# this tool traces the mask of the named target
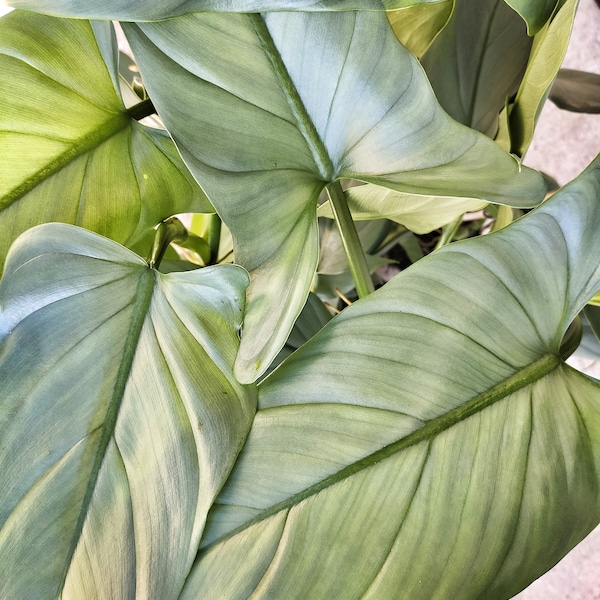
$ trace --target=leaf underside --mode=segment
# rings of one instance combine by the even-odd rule
[[[15,10],[0,21],[0,95],[3,99],[0,119],[0,270],[11,243],[27,228],[46,222],[57,221],[79,225],[126,244],[135,244],[161,220],[175,213],[187,211],[213,211],[212,207],[181,161],[173,143],[165,132],[143,126],[129,117],[114,87],[116,76],[105,64],[89,22],[64,20]]]

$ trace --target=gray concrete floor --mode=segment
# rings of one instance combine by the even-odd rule
[[[571,113],[558,109],[551,102],[547,102],[540,117],[532,145],[524,162],[553,176],[562,186],[578,175],[600,151],[600,115],[586,115]],[[515,597],[515,600],[600,600],[600,526],[555,567]],[[563,66],[570,68],[600,73],[600,9],[594,0],[581,0],[569,48]],[[580,365],[591,369],[597,378],[599,365],[591,365],[582,361]]]

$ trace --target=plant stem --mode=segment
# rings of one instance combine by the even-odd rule
[[[452,240],[457,232],[463,220],[464,214],[461,214],[459,217],[450,223],[449,223],[442,228],[442,232],[435,246],[435,251],[442,247],[449,244]]]
[[[356,228],[339,181],[334,181],[326,187],[335,220],[338,228],[342,243],[359,298],[365,297],[375,290],[365,256]]]
[[[183,224],[175,217],[171,217],[161,222],[157,227],[152,250],[147,261],[150,267],[154,269],[158,269],[164,255],[171,242],[184,241],[187,237],[187,231]]]
[[[144,118],[156,113],[156,110],[150,98],[148,98],[135,105],[126,110],[130,117],[138,121]]]
[[[208,216],[209,222],[206,235],[210,251],[210,264],[215,264],[217,263],[220,240],[221,232],[221,227],[222,221],[217,213]]]
[[[580,316],[578,315],[575,319],[569,326],[561,342],[559,353],[560,357],[565,361],[575,352],[581,343],[583,330]]]
[[[497,208],[497,216],[492,226],[491,232],[498,231],[513,222],[514,218],[513,210],[510,206],[499,205]]]
[[[321,177],[325,181],[330,181],[334,175],[334,167],[326,149],[309,115],[301,97],[291,77],[266,24],[264,17],[260,14],[251,13],[246,15],[254,29],[264,53],[271,65],[281,89],[296,120],[298,129],[305,140],[312,155]]]

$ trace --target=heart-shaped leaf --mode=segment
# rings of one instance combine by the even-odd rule
[[[450,119],[438,105],[419,63],[396,39],[385,15],[379,12],[346,13],[271,13],[264,15],[196,14],[156,23],[123,24],[151,96],[185,160],[233,234],[237,261],[252,273],[244,331],[235,371],[240,381],[252,381],[265,370],[283,344],[308,294],[317,263],[316,203],[319,192],[328,183],[344,177],[375,183],[398,191],[429,195],[462,196],[494,202],[533,205],[541,200],[544,188],[538,174],[524,169],[488,139]]]
[[[0,597],[5,598],[177,598],[197,549],[207,511],[229,472],[249,429],[255,410],[256,388],[241,386],[232,375],[248,277],[242,268],[229,265],[167,275],[151,270],[144,261],[118,244],[82,229],[58,223],[31,228],[12,245],[0,289],[0,379],[4,392],[0,404]]]
[[[600,157],[583,175],[540,208],[496,234],[448,246],[411,266],[378,291],[346,309],[259,385],[259,409],[246,445],[210,514],[200,553],[181,598],[399,598],[509,598],[558,561],[600,521],[600,386],[564,364],[558,356],[561,340],[572,319],[600,286]]]
[[[317,2],[313,0],[146,0],[140,3],[127,0],[106,0],[100,3],[91,3],[84,0],[3,0],[10,6],[59,16],[132,21],[143,21],[163,19],[198,12],[230,12],[253,13],[275,11],[337,11],[360,10],[391,10],[431,2],[435,2],[439,0],[321,0]]]
[[[0,271],[11,242],[29,227],[51,220],[80,225],[132,246],[163,219],[175,213],[189,211],[212,212],[212,207],[182,162],[173,143],[165,132],[143,126],[130,117],[114,87],[118,79],[114,60],[109,68],[102,57],[109,57],[112,42],[104,24],[95,24],[95,30],[103,33],[99,43],[89,22],[58,19],[15,10],[0,20],[0,96],[2,100],[0,111]]]

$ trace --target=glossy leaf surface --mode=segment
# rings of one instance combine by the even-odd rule
[[[0,95],[2,102],[0,109],[0,271],[10,244],[25,229],[44,222],[59,221],[82,226],[129,245],[137,241],[162,219],[182,211],[212,211],[212,207],[183,164],[167,133],[140,125],[128,115],[114,87],[117,80],[115,61],[108,69],[89,22],[65,20],[17,11],[0,19]],[[112,38],[107,24],[95,24],[95,30],[103,35],[99,45],[110,59]]]
[[[252,273],[242,343],[235,370],[241,381],[252,381],[265,369],[284,342],[304,302],[316,268],[317,254],[316,204],[318,194],[328,182],[344,177],[371,182],[399,191],[436,195],[465,196],[489,201],[532,206],[540,200],[544,189],[537,173],[519,169],[519,164],[484,137],[454,122],[439,107],[419,63],[396,39],[385,15],[377,12],[351,13],[271,13],[265,16],[198,14],[158,23],[124,24],[150,94],[183,157],[232,232],[237,261]],[[364,44],[365,38],[378,40],[378,44]]]
[[[163,19],[198,12],[217,12],[252,13],[276,11],[337,11],[360,10],[390,10],[430,2],[436,2],[437,0],[229,0],[146,0],[142,3],[125,0],[106,0],[101,3],[84,0],[6,0],[6,3],[10,6],[61,16],[132,21],[143,21]]]
[[[422,62],[440,103],[451,116],[462,123],[480,131],[493,138],[498,127],[498,116],[507,98],[516,92],[527,64],[532,41],[521,18],[502,0],[456,0],[453,12],[448,23],[422,58]]]
[[[600,387],[562,362],[557,354],[565,330],[600,285],[600,203],[600,162],[599,158],[580,178],[532,213],[496,234],[445,247],[408,268],[377,292],[345,309],[259,386],[259,409],[247,442],[226,485],[210,513],[203,546],[181,598],[391,598],[438,599],[509,598],[556,562],[600,522]]]
[[[0,402],[0,597],[5,598],[120,598],[177,598],[197,548],[207,511],[226,478],[243,443],[255,412],[256,390],[239,385],[232,375],[248,277],[243,269],[233,266],[213,267],[192,272],[160,275],[134,254],[114,242],[73,226],[49,223],[27,231],[12,247],[0,288],[0,380],[6,392]]]

